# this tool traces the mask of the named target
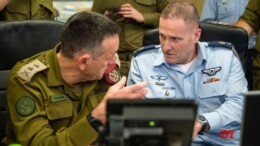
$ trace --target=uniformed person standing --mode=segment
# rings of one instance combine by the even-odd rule
[[[253,70],[252,68],[253,74],[253,90],[260,90],[260,0],[250,0],[248,3],[246,8],[244,12],[240,18],[236,26],[239,26],[243,28],[247,31],[248,35],[255,33],[257,34],[256,50],[258,51],[258,54],[256,58],[254,59],[253,64]]]
[[[120,36],[120,42],[118,54],[121,62],[121,69],[120,67],[121,75],[127,76],[129,71],[130,66],[130,62],[133,52],[143,46],[142,42],[144,33],[148,30],[158,27],[160,14],[163,8],[167,5],[169,0],[94,0],[92,10],[93,11],[103,14],[107,16],[113,20],[118,24],[119,24],[122,29]]]
[[[119,35],[120,27],[114,22],[100,14],[92,12],[79,12],[70,17],[64,26],[60,43],[54,49],[41,53],[17,63],[11,71],[8,83],[7,100],[7,105],[9,113],[9,118],[7,124],[7,136],[2,142],[7,145],[13,143],[19,143],[25,146],[87,146],[94,142],[98,136],[98,127],[106,121],[105,109],[107,99],[116,98],[143,98],[147,92],[145,88],[146,84],[145,82],[129,87],[123,88],[126,81],[125,77],[111,87],[103,77],[108,68],[115,63],[115,53],[117,52],[119,44]]]
[[[0,21],[20,20],[54,20],[55,16],[56,16],[56,12],[53,6],[53,0],[1,0],[2,2],[0,5]],[[1,9],[2,6],[2,11]]]

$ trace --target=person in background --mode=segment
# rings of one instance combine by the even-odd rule
[[[247,4],[249,0],[205,0],[204,3],[201,16],[200,19],[200,21],[214,22],[219,23],[232,23],[236,22],[241,15],[244,11]]]
[[[123,2],[119,0],[105,0],[107,1],[101,0],[94,0],[92,10],[93,11],[103,14],[116,22],[120,26],[122,30],[120,34],[120,42],[119,49],[118,53],[121,64],[120,71],[122,76],[127,76],[129,71],[131,58],[134,51],[143,46],[142,42],[144,33],[148,30],[158,27],[159,20],[160,14],[163,8],[167,5],[169,0],[128,0],[127,2]],[[113,5],[108,7],[106,3]],[[122,5],[117,6],[119,2]]]
[[[258,0],[250,0],[248,3],[244,12],[239,19],[239,21],[234,25],[241,27],[246,30],[249,36],[255,33],[257,34],[256,51],[258,52],[256,57],[253,61],[253,90],[260,90],[260,54],[259,56],[260,48],[260,1]]]
[[[120,81],[111,86],[103,76],[108,68],[115,63],[115,55],[118,49],[119,43],[119,35],[120,28],[116,23],[104,16],[98,13],[82,11],[71,16],[64,25],[61,36],[61,42],[54,49],[40,53],[17,63],[11,71],[8,82],[7,99],[7,105],[9,116],[6,129],[7,136],[2,142],[7,145],[14,143],[19,143],[24,146],[66,146],[86,146],[95,142],[98,136],[100,126],[106,122],[106,102],[108,99],[121,98],[126,98],[130,99],[143,98],[147,92],[146,87],[147,83],[145,82],[124,88],[126,81],[126,77],[122,77]]]
[[[234,25],[238,20],[245,10],[247,4],[249,0],[205,0],[205,1],[201,17],[200,16],[200,21],[204,21],[209,22],[218,23],[230,25]],[[246,72],[246,77],[248,81],[249,85],[248,86],[251,91],[253,87],[252,82],[252,58],[254,58],[255,54],[255,48],[257,36],[255,34],[251,34],[249,38],[248,45],[248,50]]]
[[[212,22],[215,23],[232,24],[236,23],[245,10],[247,4],[249,0],[205,0],[202,12],[200,19],[200,21]],[[256,35],[252,35],[250,38],[248,46],[249,49],[251,49],[255,48],[256,39]]]
[[[4,21],[21,20],[54,20],[56,13],[55,9],[53,6],[53,0],[1,0],[0,7],[0,21]]]
[[[244,95],[247,91],[247,82],[239,59],[232,50],[233,46],[228,43],[218,42],[198,42],[201,35],[201,30],[199,27],[199,17],[195,7],[191,4],[184,1],[176,1],[168,4],[166,8],[162,11],[159,24],[159,31],[160,45],[144,47],[134,53],[128,78],[127,85],[133,85],[140,82],[146,81],[149,83],[148,90],[148,94],[144,97],[149,98],[185,99],[192,99],[196,101],[198,105],[198,117],[194,125],[193,138],[192,146],[206,146],[210,145],[227,146],[239,146],[241,118],[242,120],[243,102]],[[232,138],[223,138],[223,131],[231,130]]]

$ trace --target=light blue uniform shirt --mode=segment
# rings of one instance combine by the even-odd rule
[[[243,13],[246,7],[249,0],[205,0],[204,3],[201,16],[200,21],[215,22],[220,22],[227,23],[236,22]]]
[[[243,13],[246,7],[249,0],[205,0],[200,19],[200,21],[213,22],[231,23],[234,22],[238,21],[239,18]],[[249,37],[248,49],[255,48],[256,40],[257,35],[253,35]]]
[[[202,143],[227,146],[239,146],[241,117],[242,119],[243,101],[244,95],[247,91],[247,84],[241,64],[230,48],[220,47],[212,47],[208,46],[208,43],[202,42],[198,42],[198,53],[197,58],[190,67],[188,71],[185,74],[176,64],[167,64],[164,59],[164,56],[160,47],[160,45],[154,46],[139,53],[132,59],[130,72],[128,78],[127,85],[131,85],[143,81],[148,81],[148,93],[145,98],[158,98],[187,99],[195,99],[199,107],[198,113],[206,117],[211,127],[209,131],[203,135],[198,135],[193,142],[202,142]],[[220,130],[234,130],[234,138],[230,139],[225,139],[221,138]]]

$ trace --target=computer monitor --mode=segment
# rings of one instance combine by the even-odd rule
[[[197,112],[197,104],[192,100],[183,100],[161,99],[134,99],[129,100],[123,99],[116,99],[112,100],[108,100],[107,105],[107,122],[105,127],[106,131],[105,136],[106,145],[111,146],[189,146],[191,143],[192,133]]]
[[[241,131],[240,146],[251,146],[260,145],[259,135],[260,129],[260,91],[250,91],[246,94],[244,104],[243,120],[242,121]]]

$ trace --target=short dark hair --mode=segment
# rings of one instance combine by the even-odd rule
[[[117,24],[105,16],[102,15],[94,12],[87,11],[83,11],[75,14],[70,17],[67,21],[63,27],[61,38],[62,47],[61,52],[62,55],[69,58],[73,58],[75,54],[82,51],[86,51],[90,52],[94,55],[102,49],[102,43],[106,36],[107,37],[115,35],[118,35],[121,29],[120,28]]]
[[[164,9],[161,14],[161,18],[168,19],[168,18],[172,19],[176,18],[179,19],[179,18],[183,19],[186,24],[190,24],[195,26],[198,27],[199,27],[199,17],[198,12],[196,8],[193,4],[186,1],[182,1],[178,0],[177,1],[173,1],[168,4]]]

